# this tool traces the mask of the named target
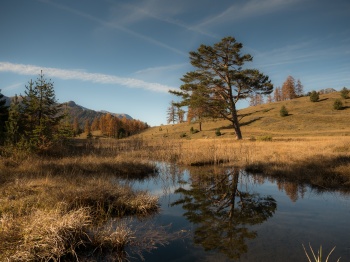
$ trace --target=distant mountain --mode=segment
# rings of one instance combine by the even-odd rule
[[[9,106],[9,104],[10,106],[11,98],[4,95],[3,99],[7,100],[6,101],[6,104],[4,105]]]
[[[63,106],[63,110],[67,104],[71,120],[73,123],[74,118],[77,117],[82,128],[87,118],[91,124],[95,117],[100,117],[108,113],[112,115],[120,118],[124,118],[124,117],[131,120],[133,119],[130,115],[126,114],[118,113],[114,113],[106,111],[97,111],[89,109],[77,104],[73,101],[70,101],[66,103],[61,103]],[[4,95],[4,99],[6,100],[6,105],[9,106],[11,102],[12,97],[8,97]],[[20,96],[19,99],[20,101]]]
[[[319,90],[319,93],[322,94],[327,94],[335,92],[336,92],[338,91],[332,88],[325,88],[327,89],[323,89]]]
[[[106,111],[97,111],[89,109],[77,104],[73,101],[70,101],[66,103],[62,103],[63,106],[67,105],[68,109],[71,119],[72,122],[76,116],[77,117],[81,126],[83,126],[86,120],[89,120],[91,124],[95,117],[97,117],[98,118],[108,113],[114,116],[121,118],[133,119],[130,115],[126,114],[113,113]]]

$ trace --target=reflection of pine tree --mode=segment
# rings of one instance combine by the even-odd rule
[[[230,259],[238,259],[243,253],[247,252],[247,248],[246,239],[253,239],[257,236],[256,232],[249,229],[249,226],[262,223],[272,216],[277,206],[275,200],[271,197],[262,197],[258,194],[252,194],[248,192],[244,192],[238,189],[240,172],[234,168],[231,172],[224,174],[206,176],[202,174],[196,179],[194,179],[190,189],[179,188],[175,192],[184,195],[181,199],[172,204],[177,205],[181,204],[186,211],[185,215],[189,221],[197,225],[194,235],[194,242],[203,246],[205,250],[216,250],[227,255]]]

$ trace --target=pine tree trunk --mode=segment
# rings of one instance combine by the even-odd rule
[[[236,134],[236,138],[237,140],[241,140],[242,138],[242,136],[239,123],[236,109],[234,108],[233,107],[232,114],[232,123]]]

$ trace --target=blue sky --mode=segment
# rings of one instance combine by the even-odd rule
[[[188,52],[196,50],[202,44],[212,45],[227,36],[234,36],[238,42],[243,43],[243,52],[251,54],[255,59],[245,66],[258,69],[270,77],[275,87],[281,86],[288,75],[301,80],[306,92],[330,87],[340,90],[343,86],[350,88],[350,1],[345,0],[161,0],[0,0],[0,88],[5,96],[11,96],[24,93],[25,86],[30,79],[36,79],[41,69],[48,79],[53,79],[57,101],[64,102],[71,100],[85,107],[97,110],[105,110],[116,113],[126,113],[152,126],[166,124],[166,112],[172,100],[177,99],[167,90],[179,88],[181,84],[180,78],[187,72],[193,69],[189,63]],[[239,107],[246,107],[248,103],[242,102]]]

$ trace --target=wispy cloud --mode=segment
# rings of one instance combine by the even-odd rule
[[[247,0],[240,3],[236,3],[227,8],[222,12],[215,15],[211,17],[204,19],[203,22],[197,25],[196,28],[202,28],[206,26],[212,25],[216,25],[245,18],[248,18],[256,16],[275,12],[275,11],[283,9],[301,1],[302,0]]]
[[[45,75],[65,80],[75,80],[86,81],[94,83],[105,84],[111,84],[124,86],[128,88],[138,88],[156,92],[168,92],[169,89],[173,89],[173,87],[168,86],[157,83],[152,83],[132,78],[127,78],[97,73],[90,73],[78,70],[70,70],[55,68],[45,67],[41,67],[33,65],[17,64],[6,62],[0,62],[0,72],[9,72],[18,74],[23,75],[38,75],[42,69]]]
[[[121,25],[118,23],[116,23],[104,20],[101,19],[76,9],[71,8],[67,6],[56,3],[58,2],[53,2],[49,0],[37,0],[44,3],[49,4],[64,11],[69,12],[84,18],[97,23],[105,27],[111,28],[114,29],[119,30],[133,36],[146,41],[157,46],[167,49],[175,53],[179,54],[183,56],[187,56],[187,53],[184,52],[164,43],[157,40],[146,35],[139,33]]]
[[[14,90],[20,87],[23,87],[24,85],[24,83],[17,83],[7,86],[3,87],[2,89],[3,91],[10,90]]]
[[[149,1],[143,5],[142,2],[138,3],[138,6],[129,4],[124,4],[123,6],[130,11],[123,15],[118,15],[118,21],[124,24],[139,22],[149,18],[153,19],[169,24],[174,25],[180,28],[199,34],[215,38],[219,37],[218,36],[203,29],[189,25],[179,19],[173,18],[181,10],[178,10],[168,3],[164,7],[163,1]],[[177,4],[180,2],[173,2]]]
[[[146,74],[153,73],[162,74],[160,73],[176,70],[182,68],[188,65],[188,63],[183,63],[179,64],[176,64],[164,66],[156,67],[152,67],[143,69],[135,72],[135,74]]]

